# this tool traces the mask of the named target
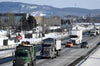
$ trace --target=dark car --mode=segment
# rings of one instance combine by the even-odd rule
[[[87,42],[82,42],[80,46],[82,48],[88,48],[89,47]]]
[[[98,42],[97,45],[100,45],[100,42]]]

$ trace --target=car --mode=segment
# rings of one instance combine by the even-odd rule
[[[88,43],[86,42],[82,42],[80,45],[81,48],[89,48]]]
[[[66,43],[65,46],[66,47],[73,47],[73,43],[70,41]]]
[[[100,45],[100,42],[98,42],[97,45]]]

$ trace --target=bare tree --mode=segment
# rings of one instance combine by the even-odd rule
[[[12,26],[15,27],[13,26],[18,27],[20,24],[21,23],[17,21],[13,13],[7,13],[8,21],[8,26]]]

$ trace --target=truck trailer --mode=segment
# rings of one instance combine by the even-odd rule
[[[71,30],[69,34],[70,34],[70,38],[75,46],[75,44],[78,45],[82,42],[82,30],[76,29],[72,30]]]
[[[42,45],[42,48],[40,54],[42,58],[47,57],[45,58],[49,57],[47,58],[53,58],[51,59],[55,58],[55,57],[60,55],[61,47],[61,40],[52,38],[46,38],[48,39],[44,39],[41,45]]]
[[[30,43],[28,42],[22,42],[21,44],[16,47],[15,55],[15,59],[13,61],[13,66],[36,66],[36,52],[35,45],[30,45]]]

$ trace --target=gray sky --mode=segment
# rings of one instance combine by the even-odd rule
[[[0,2],[8,1],[13,2],[19,2],[28,3],[42,5],[48,5],[53,6],[58,8],[71,7],[77,7],[91,9],[100,9],[100,0],[0,0]]]

